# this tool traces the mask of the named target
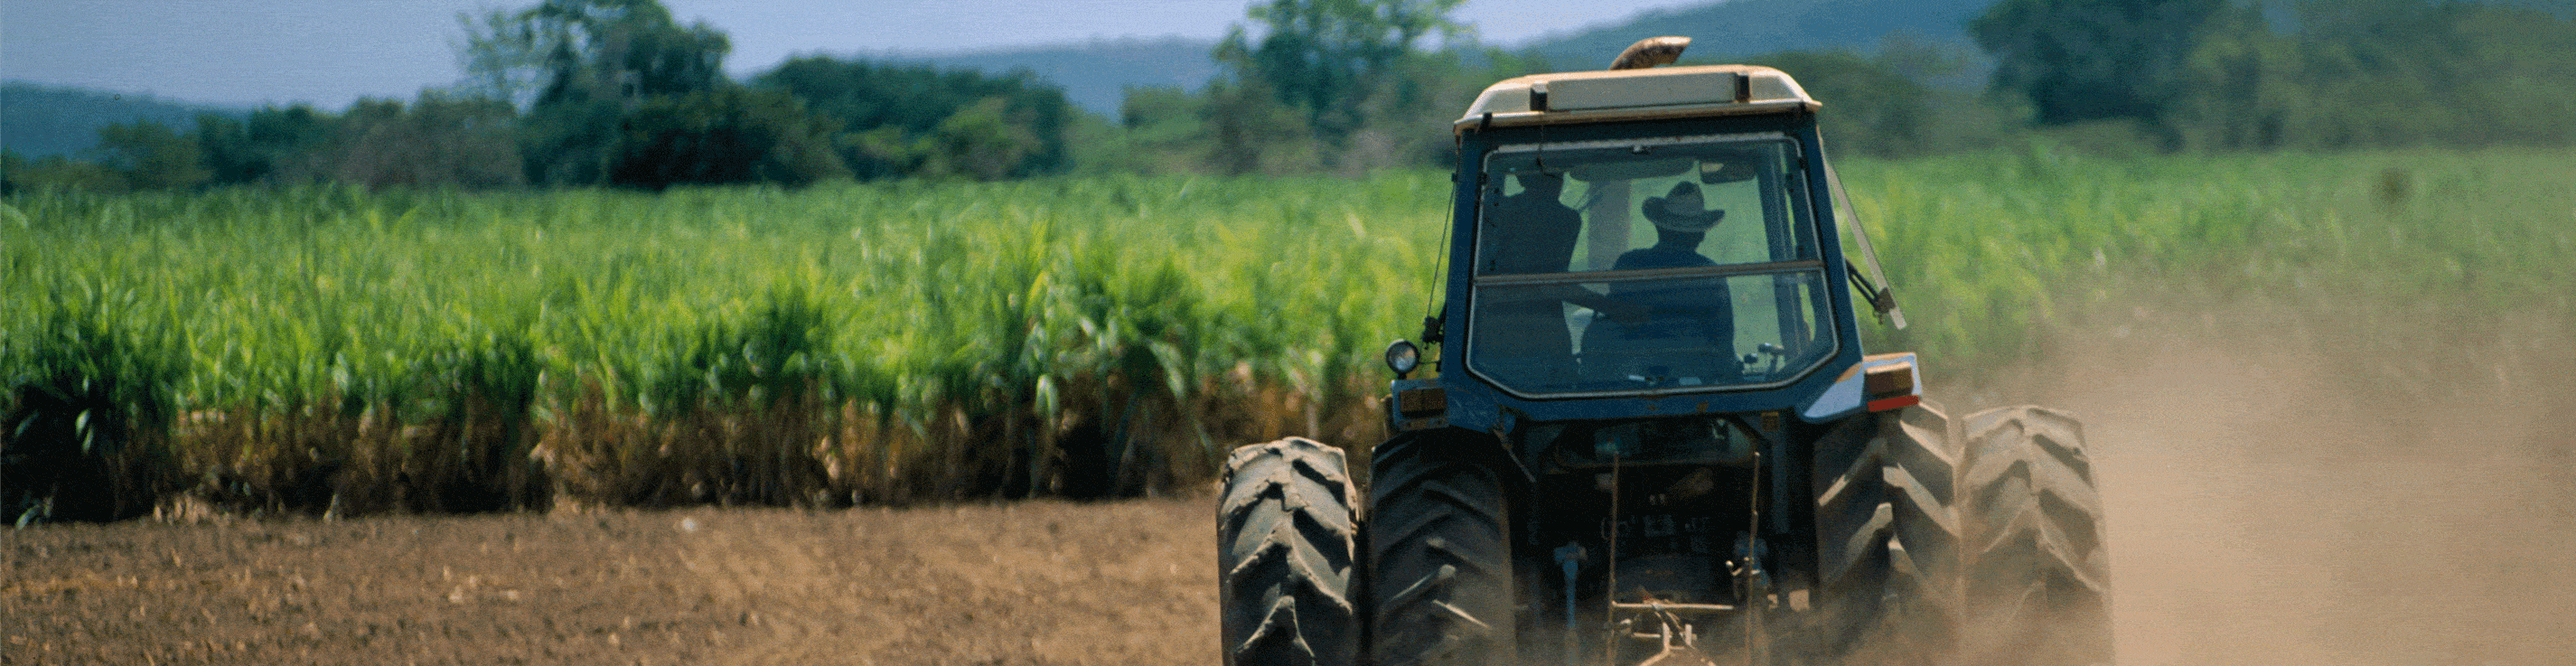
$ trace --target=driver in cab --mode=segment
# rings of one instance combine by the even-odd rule
[[[1594,319],[1584,334],[1585,364],[1611,377],[1662,385],[1694,385],[1733,382],[1741,373],[1734,356],[1732,297],[1723,277],[1685,280],[1652,280],[1611,283],[1609,297],[1645,311],[1645,316],[1629,322],[1619,318]],[[1624,252],[1615,262],[1614,271],[1716,266],[1716,262],[1697,251],[1711,229],[1723,221],[1725,210],[1707,210],[1698,184],[1686,180],[1675,185],[1665,196],[1648,198],[1641,206],[1645,218],[1655,226],[1658,240],[1653,246]]]

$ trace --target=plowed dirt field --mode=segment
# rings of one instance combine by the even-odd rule
[[[347,520],[196,525],[142,523],[51,526],[7,533],[9,570],[0,598],[0,663],[21,664],[1214,664],[1216,659],[1213,517],[1206,501],[1166,499],[1104,504],[1045,502],[905,510],[794,511],[741,509],[450,517],[382,517]]]

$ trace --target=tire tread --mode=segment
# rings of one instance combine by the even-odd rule
[[[1376,451],[1370,502],[1368,577],[1372,591],[1370,653],[1376,666],[1489,663],[1515,650],[1512,617],[1512,566],[1504,481],[1498,469],[1463,456],[1430,436],[1399,437]]]
[[[1956,582],[1960,526],[1952,506],[1956,469],[1952,421],[1928,403],[1855,419],[1838,426],[1820,441],[1815,472],[1818,561],[1816,600],[1821,619],[1824,659],[1847,662],[1938,663],[1955,638],[1961,608]]]
[[[1218,506],[1223,631],[1226,663],[1232,666],[1351,664],[1358,650],[1358,610],[1350,595],[1360,523],[1342,452],[1312,440],[1295,437],[1237,448],[1228,459],[1223,494]]]
[[[2107,551],[2101,528],[2102,503],[2079,421],[2067,413],[2041,407],[2015,406],[1986,410],[1963,419],[1966,449],[1962,475],[1962,507],[1968,547],[1964,555],[1964,587],[1969,615],[1980,630],[1969,639],[1969,655],[1991,661],[2008,657],[2019,663],[2056,666],[2107,663],[2112,659]]]

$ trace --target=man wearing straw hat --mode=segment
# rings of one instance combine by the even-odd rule
[[[1723,278],[1618,282],[1610,286],[1612,298],[1640,306],[1648,312],[1640,321],[1597,319],[1585,330],[1586,365],[1599,367],[1601,374],[1634,380],[1685,385],[1732,381],[1741,373],[1734,357],[1732,295]],[[1657,229],[1658,241],[1654,246],[1628,251],[1620,256],[1612,270],[1639,270],[1715,266],[1716,262],[1696,252],[1709,230],[1723,220],[1725,210],[1706,210],[1698,184],[1686,180],[1675,185],[1665,196],[1648,198],[1641,206],[1644,215]]]

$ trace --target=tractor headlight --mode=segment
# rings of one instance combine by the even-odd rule
[[[1388,367],[1396,373],[1400,379],[1420,366],[1420,351],[1415,345],[1407,340],[1400,339],[1393,342],[1385,349],[1384,359]]]

